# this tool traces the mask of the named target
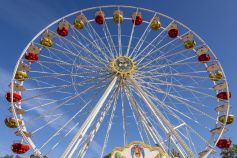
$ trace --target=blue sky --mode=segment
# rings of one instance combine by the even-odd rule
[[[237,91],[236,87],[237,81],[236,65],[237,53],[236,54],[237,46],[236,40],[237,34],[236,25],[237,27],[237,12],[236,8],[237,4],[237,0],[230,0],[226,1],[220,0],[201,0],[197,1],[183,0],[132,0],[92,0],[38,0],[1,0],[0,11],[0,29],[1,36],[0,43],[1,47],[0,54],[0,86],[1,90],[0,109],[0,132],[0,155],[10,152],[10,146],[15,138],[13,135],[13,130],[6,128],[3,121],[5,117],[9,115],[8,110],[8,103],[5,101],[4,96],[7,89],[14,66],[21,52],[29,41],[43,28],[50,23],[66,14],[85,8],[101,5],[118,4],[131,5],[155,10],[168,15],[178,20],[188,26],[205,40],[207,44],[211,47],[221,63],[225,71],[229,84],[230,89],[232,92],[232,97],[231,101],[232,107],[231,112],[237,116]],[[237,142],[237,138],[236,134],[237,128],[236,123],[230,127],[227,137],[231,137],[234,142]]]

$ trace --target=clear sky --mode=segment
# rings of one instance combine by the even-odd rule
[[[10,152],[10,146],[15,138],[12,130],[7,128],[4,124],[4,118],[9,115],[8,110],[8,103],[5,101],[4,96],[7,89],[14,66],[21,52],[26,45],[40,30],[53,21],[69,13],[85,8],[101,5],[118,4],[131,5],[151,9],[168,15],[190,27],[194,31],[203,38],[212,49],[221,62],[228,80],[229,86],[232,93],[231,105],[232,103],[231,113],[237,115],[237,91],[236,87],[237,83],[237,71],[236,67],[237,53],[237,28],[236,30],[237,22],[237,0],[197,0],[199,1],[192,0],[1,0],[0,9],[0,47],[0,86],[1,90],[0,107],[0,130],[0,156]],[[236,123],[231,126],[230,131],[226,136],[231,138],[237,144],[237,128]]]

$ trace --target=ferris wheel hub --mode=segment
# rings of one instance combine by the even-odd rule
[[[134,60],[127,56],[117,56],[119,57],[115,57],[111,62],[110,64],[113,73],[117,75],[118,77],[125,78],[135,73],[136,71],[136,62],[132,61]]]

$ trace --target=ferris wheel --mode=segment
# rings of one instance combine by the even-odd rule
[[[231,140],[222,137],[224,133],[228,131],[227,125],[234,121],[234,116],[229,113],[231,95],[224,72],[217,58],[208,45],[192,30],[178,21],[158,12],[147,9],[130,6],[114,5],[95,7],[81,10],[67,15],[53,22],[37,34],[29,43],[23,51],[16,65],[10,87],[10,91],[6,94],[6,98],[11,104],[10,111],[13,115],[5,119],[6,126],[19,129],[15,134],[19,142],[13,143],[12,152],[19,154],[30,154],[31,158],[58,157],[64,158],[69,157],[89,158],[94,157],[109,157],[115,147],[125,146],[133,141],[139,141],[151,146],[159,147],[165,153],[164,157],[180,157],[185,158],[206,157],[211,154],[215,153],[216,147],[223,148],[230,146]],[[143,148],[138,145],[133,148],[131,154],[139,154],[135,158],[142,158]],[[117,154],[115,158],[125,158],[121,154]]]

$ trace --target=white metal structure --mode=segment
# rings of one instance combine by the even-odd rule
[[[178,21],[158,12],[147,9],[130,6],[114,5],[89,8],[78,11],[65,16],[51,23],[32,39],[23,51],[17,63],[13,74],[11,90],[23,96],[21,102],[13,103],[13,93],[12,94],[12,105],[14,118],[19,118],[23,120],[23,124],[18,126],[24,141],[29,143],[35,156],[41,157],[45,156],[66,158],[77,157],[98,157],[102,158],[110,152],[114,147],[124,145],[135,140],[142,141],[153,146],[158,145],[172,157],[173,151],[177,151],[182,158],[206,157],[215,150],[215,145],[222,135],[227,125],[218,121],[220,115],[229,115],[229,97],[222,99],[215,96],[221,92],[229,93],[227,81],[221,65],[215,55],[203,40],[189,28]],[[39,60],[33,62],[25,59],[25,55],[32,44],[40,49]],[[70,24],[69,33],[66,37],[57,34],[58,23],[63,20]],[[30,66],[27,80],[21,81],[14,78],[22,65]],[[40,41],[45,31],[52,33],[52,47],[43,47]],[[77,15],[82,15],[86,18],[84,22],[85,26],[81,29],[74,28],[74,21]],[[190,50],[184,47],[184,38],[191,34],[196,43]],[[169,37],[168,32],[170,27],[175,22],[180,34],[175,38]],[[154,17],[159,17],[162,26],[157,30],[151,29],[151,24]],[[95,22],[95,15],[99,14],[98,11],[103,11],[104,21],[102,25]],[[131,16],[135,13],[141,13],[142,23],[136,25],[136,20],[132,21]],[[214,81],[210,80],[209,75],[212,74],[216,75],[217,71],[222,72],[222,77]],[[211,59],[201,63],[198,57],[203,54],[209,54]],[[123,12],[118,22],[114,22],[114,10]],[[19,91],[14,88],[15,83],[25,87],[25,91]],[[16,108],[21,108],[25,110],[25,114],[17,114]],[[197,54],[202,47],[209,48],[205,53]],[[224,104],[225,108],[221,111],[215,111],[216,107]],[[26,137],[25,132],[32,132],[32,137]]]

